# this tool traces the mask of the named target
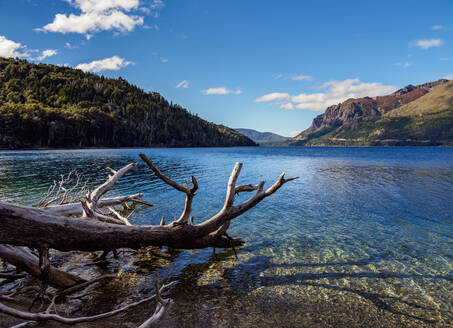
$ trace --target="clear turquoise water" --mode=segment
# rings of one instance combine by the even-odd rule
[[[453,326],[453,148],[420,147],[378,148],[312,148],[261,147],[247,148],[145,149],[0,152],[0,197],[4,200],[35,205],[54,178],[73,169],[83,172],[92,186],[102,182],[106,176],[105,166],[117,168],[134,161],[139,161],[138,152],[145,152],[162,171],[175,180],[182,182],[191,175],[197,176],[200,187],[194,202],[195,223],[207,218],[221,208],[228,178],[236,161],[245,163],[238,183],[256,183],[263,179],[270,185],[283,170],[290,176],[301,176],[250,211],[232,222],[229,235],[242,238],[247,242],[239,252],[237,261],[231,250],[217,250],[217,259],[213,258],[211,250],[169,252],[165,249],[153,249],[141,254],[125,258],[120,266],[113,264],[103,270],[120,271],[129,281],[127,292],[122,286],[110,286],[109,292],[126,301],[152,292],[152,277],[158,276],[165,280],[177,280],[178,284],[170,293],[178,305],[164,322],[163,327],[258,327],[263,326],[286,327],[386,327]],[[171,218],[179,217],[185,197],[157,180],[143,164],[120,181],[110,195],[141,192],[155,207],[139,209],[132,221],[136,224],[157,224],[162,215]],[[150,308],[143,308],[123,319],[134,323],[140,321]]]

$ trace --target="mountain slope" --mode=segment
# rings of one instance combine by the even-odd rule
[[[338,105],[330,106],[325,113],[315,118],[311,127],[294,138],[291,145],[445,145],[453,143],[452,123],[453,111],[453,96],[452,83],[445,79],[416,86],[410,85],[387,96],[370,98],[349,99]]]
[[[261,132],[251,129],[239,128],[234,129],[239,132],[253,140],[255,142],[259,144],[266,145],[278,145],[286,142],[290,140],[291,140],[291,138],[282,136],[274,133],[268,132]]]
[[[42,64],[36,65],[23,60],[4,59],[0,58],[0,148],[56,147],[60,148],[73,147],[141,147],[158,146],[177,147],[200,146],[249,146],[256,145],[252,140],[229,128],[208,122],[190,113],[185,109],[177,105],[170,104],[160,94],[153,92],[148,93],[122,79],[110,79],[71,68]]]

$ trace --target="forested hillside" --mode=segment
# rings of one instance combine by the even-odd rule
[[[32,148],[43,147],[56,148],[79,147],[145,147],[156,146],[179,147],[212,146],[245,146],[256,145],[253,141],[230,128],[208,122],[190,113],[180,106],[171,104],[158,93],[154,92],[148,93],[122,79],[111,79],[70,68],[44,64],[35,65],[24,60],[5,59],[0,58],[0,148]]]
[[[251,129],[240,128],[236,128],[235,130],[245,135],[251,139],[255,142],[261,145],[281,145],[291,140],[291,138],[290,137],[286,137],[270,132],[261,132]]]

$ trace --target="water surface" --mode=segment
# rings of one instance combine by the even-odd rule
[[[227,180],[236,161],[245,163],[238,184],[255,183],[265,180],[269,186],[285,170],[287,177],[300,176],[298,180],[289,183],[255,208],[233,221],[229,231],[231,236],[243,238],[247,243],[238,252],[237,261],[232,250],[218,250],[215,259],[211,250],[179,251],[154,248],[135,256],[124,256],[121,265],[112,264],[102,270],[122,272],[124,282],[108,286],[109,297],[91,300],[99,303],[99,307],[88,312],[152,294],[152,279],[157,276],[166,281],[178,280],[170,295],[178,305],[163,323],[164,327],[361,327],[445,327],[453,325],[453,148],[420,147],[350,148],[259,147],[253,148],[140,149],[0,152],[0,197],[4,200],[26,204],[35,205],[53,180],[73,169],[83,173],[91,186],[101,183],[106,177],[105,166],[117,168],[139,159],[138,152],[145,152],[164,173],[181,183],[192,175],[196,176],[200,187],[194,202],[194,222],[199,222],[216,213],[222,207]],[[156,179],[144,164],[122,179],[110,195],[141,192],[155,207],[139,209],[133,219],[134,224],[157,224],[163,214],[169,219],[178,217],[184,205],[184,196]],[[141,322],[151,311],[146,306],[126,315],[115,324],[119,326]],[[249,195],[242,195],[235,203],[245,200]]]

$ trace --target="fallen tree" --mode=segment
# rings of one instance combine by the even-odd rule
[[[274,193],[287,182],[297,178],[285,179],[285,173],[281,174],[273,185],[264,190],[264,180],[256,185],[236,185],[243,163],[236,163],[228,181],[223,207],[212,217],[198,224],[193,224],[192,203],[198,189],[198,183],[194,176],[190,177],[191,187],[187,181],[182,185],[172,180],[159,171],[143,153],[139,155],[158,179],[186,195],[184,208],[179,218],[167,224],[163,217],[159,226],[134,226],[129,221],[130,202],[151,205],[141,199],[141,194],[131,195],[109,199],[102,198],[117,182],[121,177],[137,167],[139,163],[132,163],[117,171],[107,168],[112,173],[105,182],[92,191],[83,189],[85,194],[78,190],[74,199],[70,194],[78,189],[75,187],[63,187],[69,178],[62,177],[59,183],[54,183],[40,203],[41,208],[36,208],[0,202],[0,244],[9,244],[0,249],[0,258],[9,263],[41,279],[43,286],[39,298],[45,295],[48,284],[64,287],[71,285],[70,278],[74,279],[74,285],[82,283],[75,277],[67,276],[51,266],[49,258],[49,249],[64,251],[103,251],[102,258],[109,252],[121,248],[137,249],[148,246],[167,246],[175,249],[232,248],[243,244],[243,239],[230,237],[227,233],[231,220],[246,212]],[[0,311],[27,320],[35,321],[52,320],[68,324],[80,322],[73,318],[59,318],[50,313],[51,306],[45,314],[23,313],[0,303]],[[164,314],[168,301],[159,300],[155,315],[146,321],[151,325]],[[13,261],[11,256],[13,247],[27,254],[26,247],[38,250],[38,258],[31,253]],[[255,192],[249,199],[237,205],[234,204],[235,196],[242,192]],[[80,176],[76,174],[76,187],[80,182]],[[114,207],[118,204],[122,205],[122,210]],[[94,316],[100,319],[104,316]]]

